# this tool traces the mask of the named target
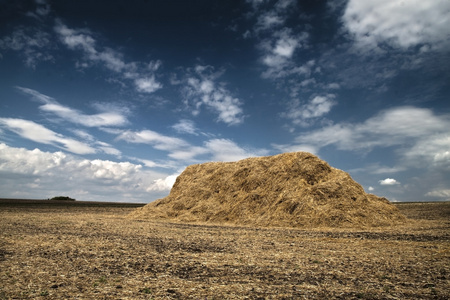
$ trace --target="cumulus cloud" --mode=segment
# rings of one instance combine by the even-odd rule
[[[170,191],[176,180],[179,175],[180,174],[176,174],[174,175],[170,175],[163,179],[159,179],[155,180],[153,185],[150,186],[150,187],[146,190],[150,192],[153,191]]]
[[[355,0],[350,0],[347,5],[343,17],[344,24],[348,30],[354,37],[358,45],[365,48],[372,48],[384,43],[388,44],[394,47],[407,48],[425,44],[437,49],[444,45],[450,45],[450,2],[438,0],[430,0],[426,1],[414,0],[407,1],[395,0],[363,1]]]
[[[390,178],[385,178],[387,179],[380,180],[379,183],[381,185],[386,185],[390,186],[394,185],[398,185],[400,184],[397,180]]]
[[[146,64],[135,62],[125,62],[123,54],[107,47],[100,47],[90,31],[86,29],[72,29],[65,25],[62,21],[58,20],[54,28],[62,43],[72,50],[76,50],[81,51],[84,56],[84,63],[77,65],[86,67],[92,64],[98,63],[110,70],[121,75],[123,79],[127,79],[132,80],[137,91],[143,93],[152,93],[162,88],[162,83],[158,82],[155,77],[155,73],[161,65],[161,61],[157,60]]]
[[[79,111],[63,105],[59,103],[53,98],[38,92],[38,91],[22,87],[15,87],[19,90],[31,96],[36,100],[43,103],[39,108],[42,111],[53,114],[66,121],[88,127],[113,126],[121,126],[127,124],[128,122],[127,118],[122,113],[115,111],[107,111],[100,113],[91,115],[87,115]]]
[[[96,152],[94,148],[87,144],[64,136],[53,131],[35,122],[21,119],[9,118],[0,118],[0,125],[24,138],[43,144],[50,144],[76,154],[91,154]]]
[[[22,148],[11,147],[5,144],[0,144],[0,187],[4,196],[13,197],[44,198],[62,194],[71,196],[81,200],[96,200],[136,202],[148,202],[155,199],[150,197],[157,197],[168,192],[171,177],[166,174],[143,169],[143,167],[129,162],[116,162],[105,160],[88,160],[60,152],[45,152],[38,149],[30,150]],[[160,184],[160,180],[164,178],[166,186]],[[147,191],[165,192],[151,194]]]
[[[189,72],[185,81],[183,91],[186,105],[191,108],[194,115],[199,114],[202,106],[204,106],[218,115],[217,120],[225,123],[229,125],[234,125],[242,123],[244,119],[242,107],[243,104],[241,100],[233,96],[231,92],[227,90],[224,83],[217,81],[221,74],[221,73],[214,72],[214,68],[210,66],[199,66],[201,65],[195,67],[193,71]]]

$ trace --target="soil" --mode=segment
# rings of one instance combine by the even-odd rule
[[[148,220],[131,220],[125,217],[136,208],[117,205],[88,205],[48,204],[30,205],[12,201],[0,203],[0,299],[324,299],[450,299],[450,202],[395,204],[409,220],[403,225],[365,229],[334,228],[328,227],[311,229],[271,228],[173,223]]]

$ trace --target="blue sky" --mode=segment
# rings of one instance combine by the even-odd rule
[[[397,201],[425,201],[450,200],[450,2],[445,0],[311,1],[294,0],[190,1],[94,1],[0,0],[0,197],[43,198],[66,195],[80,200],[150,202],[168,194],[175,179],[187,165],[209,161],[233,161],[252,156],[262,156],[294,151],[310,151],[334,167],[345,170],[369,192]]]

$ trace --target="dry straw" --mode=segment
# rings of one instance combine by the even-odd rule
[[[141,219],[162,219],[179,222],[217,223],[256,226],[303,227],[360,227],[389,226],[405,222],[405,218],[394,205],[387,200],[365,192],[361,185],[354,181],[348,173],[330,166],[324,161],[309,153],[303,152],[295,152],[266,157],[250,158],[230,163],[214,162],[188,166],[177,179],[169,195],[136,210],[129,217]]]

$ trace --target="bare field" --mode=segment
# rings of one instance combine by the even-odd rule
[[[24,205],[4,202],[0,206],[0,299],[324,299],[450,299],[450,203],[396,204],[410,220],[405,226],[358,229],[321,228],[313,229],[260,228],[185,224],[130,220],[125,217],[135,208],[118,205]]]

